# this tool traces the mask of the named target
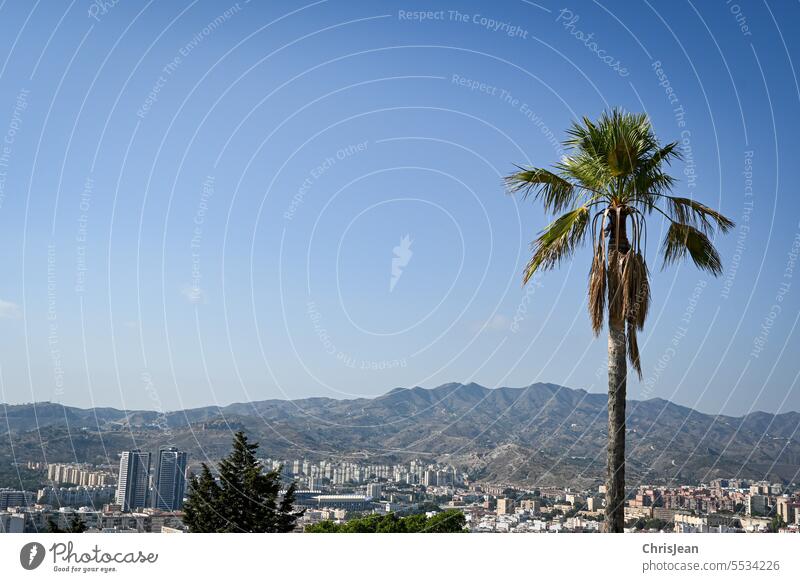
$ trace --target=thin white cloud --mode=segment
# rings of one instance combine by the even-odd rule
[[[505,331],[510,330],[511,322],[510,318],[502,314],[496,314],[486,322],[481,322],[474,324],[474,332]]]
[[[181,290],[181,294],[186,298],[189,303],[198,304],[203,304],[207,303],[207,298],[205,293],[202,288],[192,285],[185,285]]]
[[[21,308],[15,303],[7,301],[0,299],[0,319],[16,319],[21,317],[22,313]]]

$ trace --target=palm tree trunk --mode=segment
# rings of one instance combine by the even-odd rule
[[[624,526],[625,477],[626,399],[626,382],[627,372],[625,331],[623,322],[610,322],[608,348],[608,423],[606,501],[605,513],[606,531],[612,533],[622,533]]]
[[[618,209],[611,217],[609,225],[609,248],[614,250],[609,252],[608,279],[609,315],[608,366],[608,423],[607,456],[606,501],[605,513],[606,531],[612,533],[622,533],[624,529],[626,412],[626,386],[627,372],[625,319],[621,307],[622,288],[621,290],[622,257],[630,248],[626,230],[627,213]]]

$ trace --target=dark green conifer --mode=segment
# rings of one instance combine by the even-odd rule
[[[294,510],[295,494],[295,485],[291,484],[281,499],[280,492],[280,472],[276,470],[265,472],[256,455],[258,444],[249,442],[245,434],[239,430],[235,435],[231,453],[218,463],[218,479],[214,478],[208,466],[203,463],[201,475],[192,477],[186,502],[184,506],[184,522],[192,532],[288,532],[293,530],[296,522],[303,512]]]

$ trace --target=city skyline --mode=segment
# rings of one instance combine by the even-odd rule
[[[125,512],[148,507],[151,496],[151,462],[152,454],[148,452],[143,452],[138,449],[123,451],[120,455],[119,472],[116,496],[116,502]]]
[[[596,533],[601,531],[604,485],[591,488],[553,485],[527,488],[505,483],[475,482],[451,465],[416,459],[403,463],[387,464],[330,459],[317,461],[304,458],[264,459],[260,460],[262,471],[279,471],[284,488],[290,483],[300,484],[295,493],[295,505],[305,511],[296,531],[313,531],[322,521],[344,525],[356,515],[385,516],[417,511],[457,511],[463,513],[467,530],[474,533],[538,533],[571,532]],[[626,531],[654,531],[679,533],[746,532],[800,531],[800,489],[797,485],[720,476],[705,483],[683,484],[640,484],[631,490],[625,508]],[[147,533],[185,531],[180,511],[156,506],[126,508],[117,503],[100,502],[113,491],[113,487],[84,486],[55,488],[49,484],[35,492],[0,487],[0,533],[37,532],[54,527],[69,528],[76,518],[90,531]],[[74,479],[74,471],[103,472],[101,468],[85,464],[28,464],[34,470],[45,470],[50,483],[65,475]],[[123,484],[125,459],[141,451],[121,451],[120,480]],[[160,448],[177,460],[184,454],[173,447]]]
[[[180,451],[175,447],[159,448],[153,486],[153,508],[169,511],[175,511],[182,508],[186,485],[187,455],[186,451]]]

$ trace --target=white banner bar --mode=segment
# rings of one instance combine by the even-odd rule
[[[365,579],[406,582],[443,576],[450,580],[484,580],[493,582],[513,579],[610,580],[799,580],[800,536],[789,534],[638,534],[609,535],[575,534],[119,534],[7,534],[0,536],[0,568],[4,580],[96,579],[101,580],[185,580],[187,576],[228,581],[249,577],[352,582]]]

